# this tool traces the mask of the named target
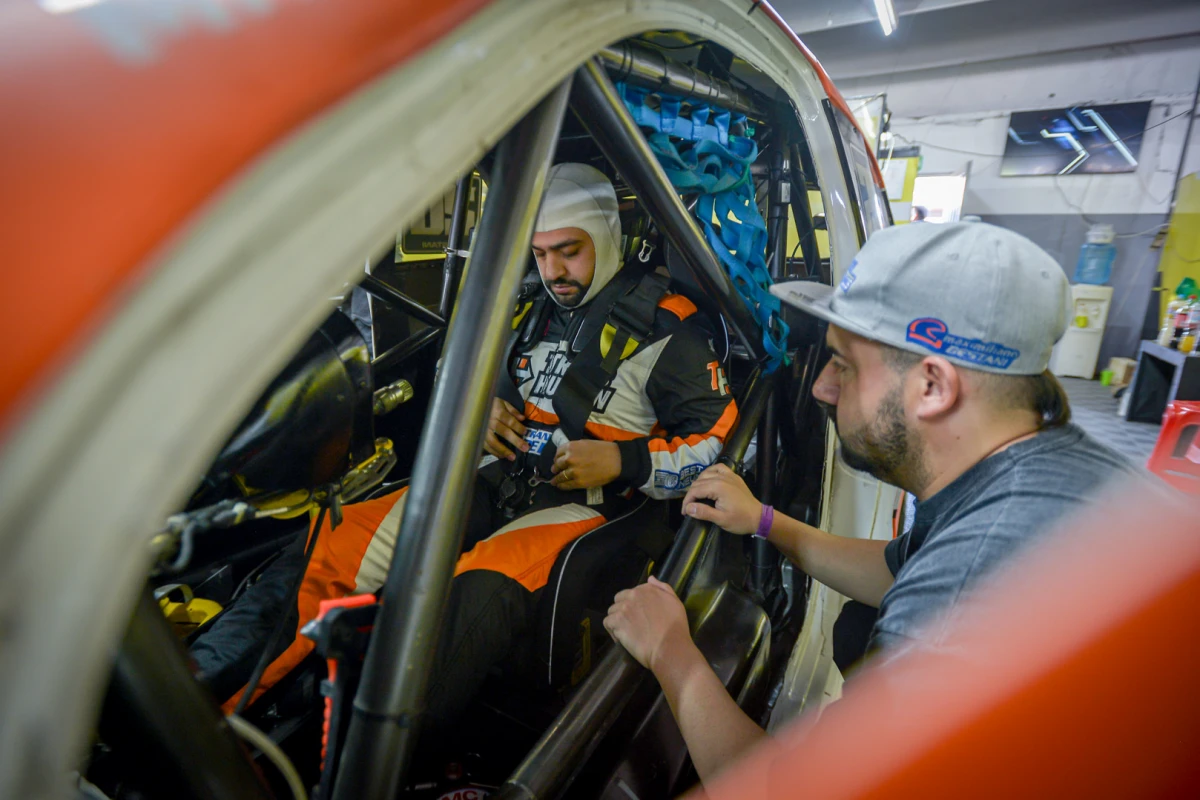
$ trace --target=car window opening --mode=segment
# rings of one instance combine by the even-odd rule
[[[335,309],[268,389],[216,458],[184,513],[174,518],[162,541],[171,558],[157,578],[161,607],[195,651],[241,646],[236,666],[204,674],[208,685],[226,703],[240,696],[247,664],[260,666],[240,708],[251,722],[298,747],[320,731],[318,677],[336,662],[342,675],[338,707],[351,713],[345,681],[364,677],[346,668],[346,651],[323,659],[311,652],[282,675],[261,669],[278,654],[210,636],[223,617],[276,572],[295,574],[316,542],[305,524],[318,509],[337,524],[353,503],[377,503],[406,491],[422,456],[419,446],[439,378],[448,333],[474,278],[468,263],[488,218],[510,203],[496,152],[470,165],[435,203],[364,263],[364,278],[345,289]],[[627,296],[650,291],[649,320],[667,296],[678,297],[712,348],[711,391],[736,400],[713,458],[749,475],[765,497],[790,498],[789,514],[814,519],[820,512],[825,426],[808,393],[826,354],[820,329],[787,313],[765,314],[735,270],[732,278],[712,245],[723,229],[748,224],[749,218],[684,185],[700,171],[664,181],[660,160],[680,156],[717,127],[754,148],[742,183],[764,242],[756,263],[770,278],[830,281],[829,245],[815,160],[797,113],[765,75],[717,44],[682,32],[651,32],[605,49],[577,71],[549,163],[582,165],[602,173],[616,194],[621,272],[646,276],[622,289]],[[679,491],[670,502],[632,507],[611,528],[633,531],[607,551],[591,544],[612,535],[605,526],[558,555],[548,581],[538,586],[537,617],[518,638],[509,657],[490,667],[460,729],[474,732],[448,747],[420,753],[407,792],[464,780],[496,787],[506,778],[553,794],[577,774],[588,740],[637,692],[641,674],[602,631],[603,598],[653,572],[688,596],[702,597],[710,627],[741,631],[720,644],[734,665],[725,677],[761,715],[771,713],[767,681],[782,681],[781,663],[768,663],[764,630],[775,630],[777,643],[789,651],[802,622],[807,585],[770,551],[681,516],[678,499],[698,471],[667,474],[661,486]],[[531,247],[500,371],[524,369],[514,361],[552,311]],[[304,628],[327,653],[332,637],[357,635],[349,645],[361,657],[374,607],[366,600],[340,609],[350,627],[329,616]],[[651,331],[630,323],[634,301],[619,300],[598,323],[612,328],[609,347],[636,354]],[[332,751],[359,764],[361,745],[337,719],[323,723]],[[843,166],[864,196],[864,154],[842,147]],[[672,792],[688,785],[686,754],[670,754]],[[860,232],[885,223],[874,204],[856,203]],[[624,753],[618,749],[587,766],[603,782]],[[651,147],[630,113],[660,120],[657,143]],[[585,422],[618,373],[610,371],[596,394],[585,397]],[[542,247],[540,256],[578,248],[573,239]],[[667,135],[675,125],[706,129],[692,138]],[[311,759],[298,767],[305,777],[326,780]],[[266,630],[284,628],[285,597]],[[519,475],[533,487],[551,476],[536,471]],[[836,141],[851,137],[831,111]],[[563,715],[576,721],[570,730],[547,726]],[[518,395],[520,413],[540,414]],[[619,371],[624,355],[601,359]]]

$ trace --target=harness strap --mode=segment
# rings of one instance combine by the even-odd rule
[[[628,265],[617,275],[623,277],[609,302],[600,302],[603,298],[597,297],[572,345],[573,352],[577,341],[583,343],[561,380],[552,400],[562,430],[569,440],[584,438],[587,423],[597,399],[616,373],[622,360],[632,355],[652,334],[657,306],[669,285],[667,278]]]
[[[652,333],[658,304],[669,288],[669,280],[646,269],[639,264],[630,264],[621,269],[593,300],[578,325],[569,325],[564,333],[572,359],[552,398],[560,429],[568,441],[585,438],[587,422],[599,396],[617,372],[621,361],[633,355]],[[550,300],[537,283],[537,296],[532,299],[523,292],[516,307],[506,363],[510,363],[516,349],[525,350],[544,336]],[[518,454],[518,472],[530,458],[542,475],[548,476],[557,450],[555,440],[543,443],[539,455]],[[523,412],[525,402],[507,370],[498,378],[496,395]]]
[[[505,366],[511,361],[515,349],[519,346],[523,348],[533,341],[544,327],[548,304],[548,299],[540,282],[527,282],[518,298],[512,325],[512,333],[505,351]],[[506,368],[497,378],[496,395],[509,403],[519,411],[524,412],[524,400]]]

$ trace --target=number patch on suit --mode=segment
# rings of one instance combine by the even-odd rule
[[[728,382],[719,361],[712,361],[706,365],[711,374],[712,379],[711,388],[723,396],[729,394]]]

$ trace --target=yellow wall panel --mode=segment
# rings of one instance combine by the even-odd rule
[[[1192,277],[1200,285],[1200,173],[1193,173],[1180,180],[1175,208],[1171,217],[1160,263],[1163,290],[1160,294],[1160,319],[1169,300],[1173,298],[1175,288],[1186,277]]]

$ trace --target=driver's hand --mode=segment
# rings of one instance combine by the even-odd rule
[[[724,464],[717,464],[706,469],[692,484],[683,501],[683,510],[685,514],[700,520],[712,521],[726,531],[736,534],[751,534],[757,530],[763,510],[762,504],[755,498],[743,480]],[[714,500],[714,507],[699,501]]]
[[[511,448],[524,452],[530,447],[524,438],[526,429],[522,423],[526,416],[506,401],[498,397],[493,399],[487,434],[484,441],[484,448],[490,454],[499,458],[515,462],[516,456]]]
[[[552,468],[554,476],[550,483],[561,490],[585,489],[607,485],[617,479],[621,472],[621,459],[619,447],[615,442],[586,439],[567,442],[557,449]]]

